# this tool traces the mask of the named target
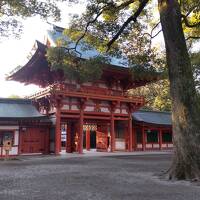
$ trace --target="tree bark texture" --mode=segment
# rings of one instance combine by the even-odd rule
[[[169,171],[169,175],[170,179],[200,179],[200,109],[195,87],[191,65],[189,56],[183,31],[181,20],[181,13],[179,4],[177,0],[158,0],[158,5],[160,14],[160,18],[165,41],[167,62],[169,75],[170,85],[170,91],[172,99],[172,119],[174,147],[174,156],[172,165]]]

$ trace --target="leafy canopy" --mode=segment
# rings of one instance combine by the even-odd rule
[[[0,3],[0,37],[6,37],[12,34],[19,37],[22,30],[22,25],[20,21],[21,19],[38,15],[42,18],[45,19],[49,17],[53,17],[56,21],[60,19],[60,11],[56,5],[56,1],[57,3],[59,1],[49,0],[19,0],[1,0]]]
[[[163,78],[167,78],[166,62],[163,57],[163,53],[160,47],[156,47],[152,45],[153,39],[163,31],[160,24],[156,2],[152,0],[124,0],[126,1],[118,0],[86,0],[86,11],[82,14],[73,15],[71,21],[70,28],[66,30],[64,34],[68,36],[72,40],[78,42],[84,40],[90,45],[96,48],[100,52],[105,52],[108,50],[107,54],[127,58],[129,61],[129,65],[133,75],[136,80],[140,80],[148,76],[155,76],[155,72],[163,72]],[[200,35],[200,31],[199,27],[200,23],[200,5],[199,0],[180,0],[180,4],[182,15],[182,22],[186,39],[189,47],[194,43],[199,41]],[[152,84],[157,92],[153,92],[157,96],[152,97],[153,100],[151,101],[150,106],[156,109],[167,110],[171,109],[171,102],[169,92],[169,83],[166,79],[155,84]],[[198,77],[198,70],[196,70],[198,66],[196,62],[193,64],[196,77]],[[149,96],[152,91],[152,86],[146,86],[146,90],[151,91],[148,94]],[[72,0],[70,1],[76,3],[81,1],[76,0],[76,2]]]

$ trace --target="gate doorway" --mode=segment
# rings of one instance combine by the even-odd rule
[[[85,149],[89,148],[90,149],[96,149],[96,131],[89,131],[89,138],[86,138],[86,134],[88,134],[87,131],[84,131],[83,138],[83,148]],[[88,142],[90,143],[88,145],[90,146],[86,146],[87,141]],[[90,139],[89,140],[89,141],[86,140]]]

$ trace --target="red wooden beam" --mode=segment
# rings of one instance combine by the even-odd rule
[[[129,151],[132,152],[133,150],[133,140],[132,125],[132,118],[131,113],[130,113],[128,121],[128,126],[129,140]]]

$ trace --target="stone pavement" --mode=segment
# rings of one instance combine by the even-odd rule
[[[76,154],[56,156],[38,156],[34,157],[24,156],[18,160],[6,161],[0,161],[0,200],[200,200],[200,187],[192,183],[182,181],[172,182],[160,179],[159,174],[168,169],[170,165],[172,156],[171,152],[155,152],[113,153],[101,153],[92,152],[81,155]]]

